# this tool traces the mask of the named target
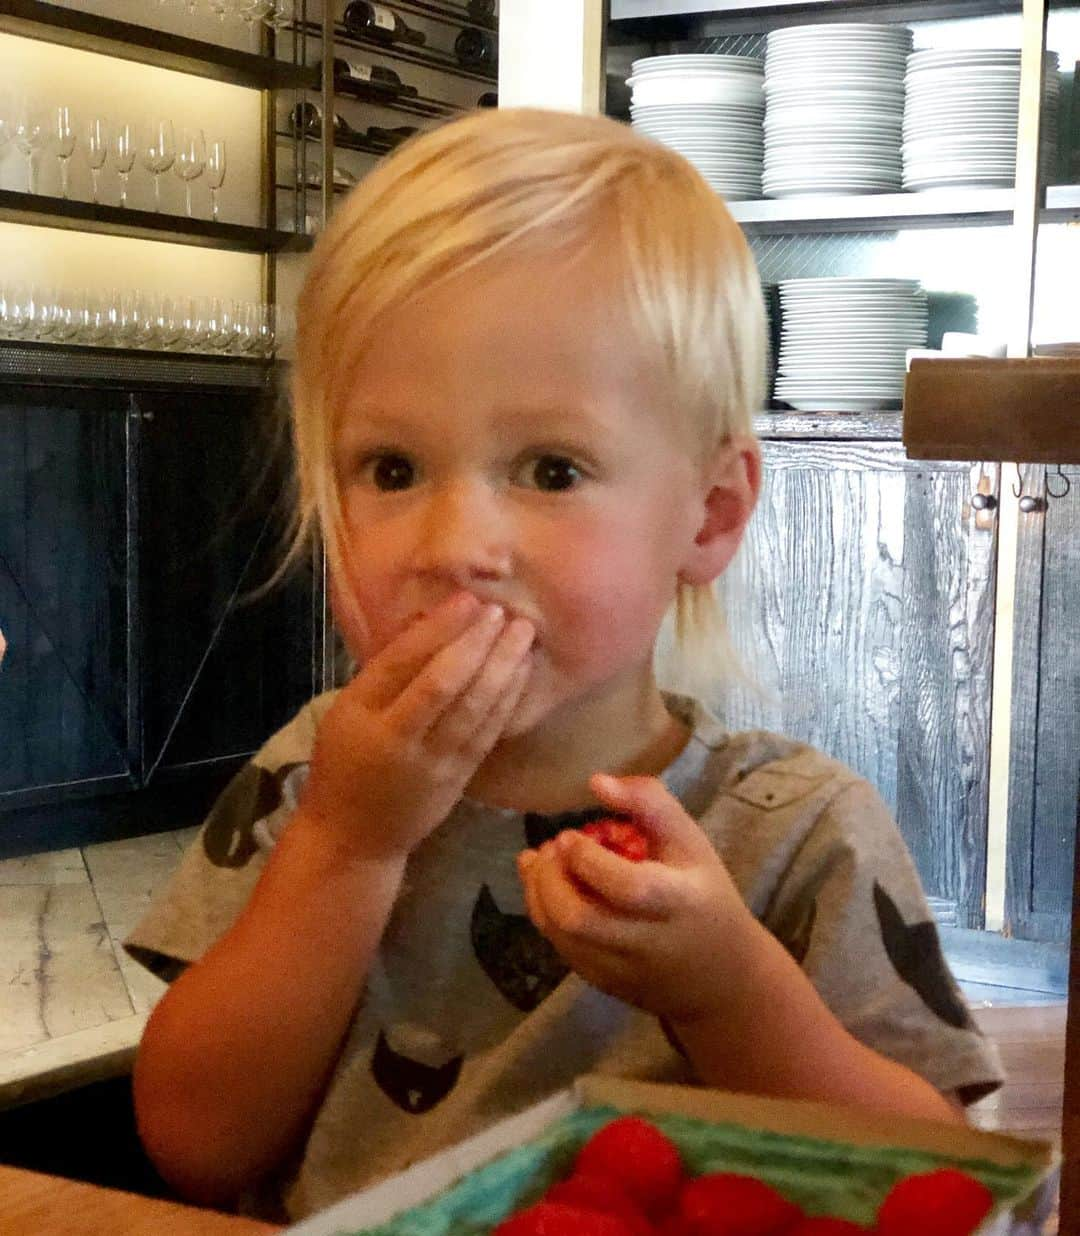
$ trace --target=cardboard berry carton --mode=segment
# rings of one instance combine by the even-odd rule
[[[1035,1235],[1043,1218],[1058,1157],[1050,1144],[983,1132],[963,1126],[879,1114],[827,1104],[762,1098],[702,1088],[656,1085],[588,1075],[564,1091],[286,1230],[289,1236],[484,1236],[506,1217],[538,1201],[550,1186],[569,1175],[579,1151],[596,1130],[623,1113],[644,1116],[675,1142],[690,1176],[722,1171],[756,1176],[812,1215],[828,1215],[871,1227],[883,1198],[898,1179],[942,1167],[956,1167],[985,1184],[994,1196],[994,1209],[979,1230],[979,1236]]]

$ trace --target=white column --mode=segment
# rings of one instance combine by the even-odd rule
[[[501,107],[531,106],[586,113],[599,113],[603,82],[603,0],[501,0],[499,20],[499,102]]]

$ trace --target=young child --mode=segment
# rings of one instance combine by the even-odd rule
[[[723,645],[711,587],[735,556],[759,492],[760,460],[750,421],[762,398],[764,332],[760,285],[745,241],[721,201],[681,157],[606,119],[523,110],[479,113],[412,140],[379,166],[345,202],[316,246],[299,305],[293,400],[299,483],[297,549],[318,534],[329,558],[335,616],[360,669],[344,689],[318,697],[260,751],[220,797],[172,883],[126,943],[131,953],[172,983],[147,1024],[134,1075],[138,1123],[149,1153],[179,1191],[201,1202],[299,1218],[593,1072],[851,1104],[945,1120],[1001,1083],[998,1061],[974,1025],[943,960],[912,862],[884,805],[869,784],[819,751],[767,732],[731,734],[698,697],[662,687],[655,667],[660,626],[671,611],[686,670]],[[578,831],[586,820],[630,813],[650,836],[654,857],[632,864]]]

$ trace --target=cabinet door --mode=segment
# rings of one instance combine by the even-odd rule
[[[996,487],[996,471],[982,473],[978,465],[910,462],[898,442],[763,442],[766,471],[764,490],[747,539],[726,586],[733,642],[758,691],[737,690],[720,704],[732,728],[767,727],[816,745],[872,781],[893,811],[930,895],[941,900],[940,917],[966,927],[982,926],[986,855],[987,784],[995,545],[995,519],[969,506],[976,489]]]
[[[9,645],[0,673],[0,808],[14,808],[128,782],[126,648],[128,531],[125,496],[127,433],[123,395],[43,387],[0,387],[0,623]]]
[[[236,762],[253,752],[311,696],[313,634],[310,572],[302,572],[261,597],[255,595],[279,562],[287,513],[285,509],[287,437],[275,431],[273,414],[265,396],[244,391],[194,393],[138,395],[139,425],[139,666],[143,781]]]
[[[1014,647],[1005,923],[1007,932],[1027,939],[1068,940],[1073,890],[1073,857],[1080,802],[1080,658],[1077,653],[1080,613],[1080,466],[1057,469],[1023,468],[1023,488],[1044,505],[1019,517]]]

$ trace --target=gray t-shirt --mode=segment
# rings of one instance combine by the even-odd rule
[[[655,1018],[591,987],[570,971],[527,917],[515,861],[521,849],[607,813],[601,808],[549,817],[463,801],[414,853],[334,1073],[301,1153],[250,1207],[297,1220],[542,1098],[589,1071],[661,1082],[694,1083],[693,1073]],[[812,747],[763,731],[729,734],[703,705],[688,697],[665,692],[665,702],[693,731],[685,748],[659,777],[712,840],[751,911],[793,954],[835,1016],[861,1041],[968,1103],[999,1087],[1003,1076],[995,1049],[978,1031],[946,963],[912,860],[886,807],[869,782]],[[241,770],[220,797],[170,884],[124,944],[131,955],[168,980],[206,952],[239,915],[281,830],[293,813],[311,756],[316,729],[334,696],[315,698]]]

